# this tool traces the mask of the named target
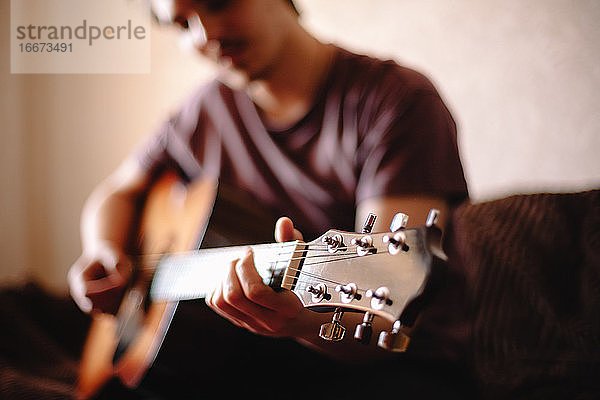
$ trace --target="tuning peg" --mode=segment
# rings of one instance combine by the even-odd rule
[[[402,324],[398,319],[393,325],[392,330],[389,332],[385,331],[381,332],[378,342],[378,346],[386,350],[394,352],[405,352],[408,347],[410,340],[408,336],[401,331]]]
[[[327,248],[330,253],[334,253],[338,251],[338,250],[345,251],[345,247],[342,236],[340,234],[336,234],[332,236],[326,236],[322,238],[322,243],[326,244]]]
[[[327,292],[327,287],[322,283],[320,283],[315,286],[311,285],[309,285],[306,289],[307,293],[311,293],[312,301],[316,303],[322,301],[323,299],[327,300],[331,299],[331,294],[330,296]]]
[[[354,338],[360,343],[365,345],[369,343],[372,336],[372,324],[374,317],[373,313],[367,312],[364,315],[362,323],[357,325],[355,331]]]
[[[374,291],[370,289],[365,292],[365,296],[371,299],[371,307],[376,310],[381,310],[385,305],[389,306],[393,304],[392,300],[390,298],[390,290],[386,287],[380,287]]]
[[[376,253],[377,249],[373,245],[373,240],[370,235],[366,235],[359,239],[354,238],[351,240],[351,244],[357,246],[356,251],[359,256],[363,256],[372,253]]]
[[[374,213],[369,213],[365,222],[362,229],[362,233],[366,234],[371,233],[371,232],[373,228],[377,217]]]
[[[335,291],[340,294],[340,298],[343,303],[350,303],[353,299],[360,300],[362,296],[358,293],[358,289],[356,283],[349,283],[345,285],[336,285]]]
[[[329,341],[341,341],[344,337],[346,329],[341,324],[341,319],[343,315],[341,308],[336,308],[330,323],[326,323],[321,325],[319,335],[323,339]]]
[[[402,231],[397,231],[393,236],[385,235],[382,239],[383,243],[388,245],[388,250],[390,254],[394,255],[398,254],[400,250],[407,252],[409,250],[409,246],[406,243],[407,238],[405,233]]]
[[[407,214],[401,213],[397,213],[393,218],[390,227],[390,231],[392,232],[396,232],[407,227],[408,223],[409,217]]]

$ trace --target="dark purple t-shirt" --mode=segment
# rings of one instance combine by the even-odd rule
[[[262,121],[255,106],[245,92],[235,90],[217,81],[210,82],[193,95],[181,110],[149,141],[140,148],[137,155],[144,167],[150,169],[165,164],[175,164],[190,180],[205,174],[219,179],[220,183],[244,191],[255,201],[276,214],[290,216],[308,240],[331,228],[353,230],[355,207],[360,201],[374,196],[422,194],[440,196],[454,203],[467,197],[467,188],[458,154],[455,125],[449,112],[432,84],[421,74],[390,61],[378,60],[339,49],[326,82],[321,89],[311,110],[295,125],[283,131],[269,130]]]

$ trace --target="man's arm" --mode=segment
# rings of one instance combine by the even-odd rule
[[[94,189],[84,206],[81,219],[82,254],[75,262],[68,273],[68,280],[72,297],[83,311],[115,312],[119,301],[131,273],[132,265],[125,252],[137,201],[149,181],[147,175],[134,160],[127,160],[114,172]]]

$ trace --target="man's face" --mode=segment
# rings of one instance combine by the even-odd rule
[[[277,60],[278,53],[282,50],[283,43],[289,24],[290,11],[282,0],[152,0],[154,10],[157,15],[167,15],[171,22],[187,30],[198,39],[196,45],[201,53],[220,63],[231,64],[234,68],[246,74],[250,80],[264,78]]]

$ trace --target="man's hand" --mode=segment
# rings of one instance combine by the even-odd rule
[[[103,241],[92,250],[84,251],[71,268],[68,274],[68,279],[71,295],[79,307],[85,312],[93,312],[116,313],[119,303],[132,272],[132,265],[130,259],[122,252],[109,242]]]
[[[297,296],[292,292],[285,290],[278,292],[264,284],[254,265],[253,252],[249,249],[243,258],[233,261],[226,277],[213,293],[206,298],[206,303],[219,314],[238,326],[243,327],[255,333],[276,337],[287,336],[298,336],[310,312],[304,308]],[[281,242],[302,239],[302,235],[293,226],[292,221],[284,216],[277,221],[275,232],[276,241]]]
[[[151,182],[150,175],[145,169],[141,168],[139,162],[132,157],[124,162],[102,182],[96,186],[84,205],[81,220],[81,231],[83,254],[75,261],[68,274],[68,281],[73,299],[84,312],[99,312],[116,313],[121,297],[132,273],[132,263],[123,250],[128,242],[128,235],[133,225],[140,199],[146,193]]]

